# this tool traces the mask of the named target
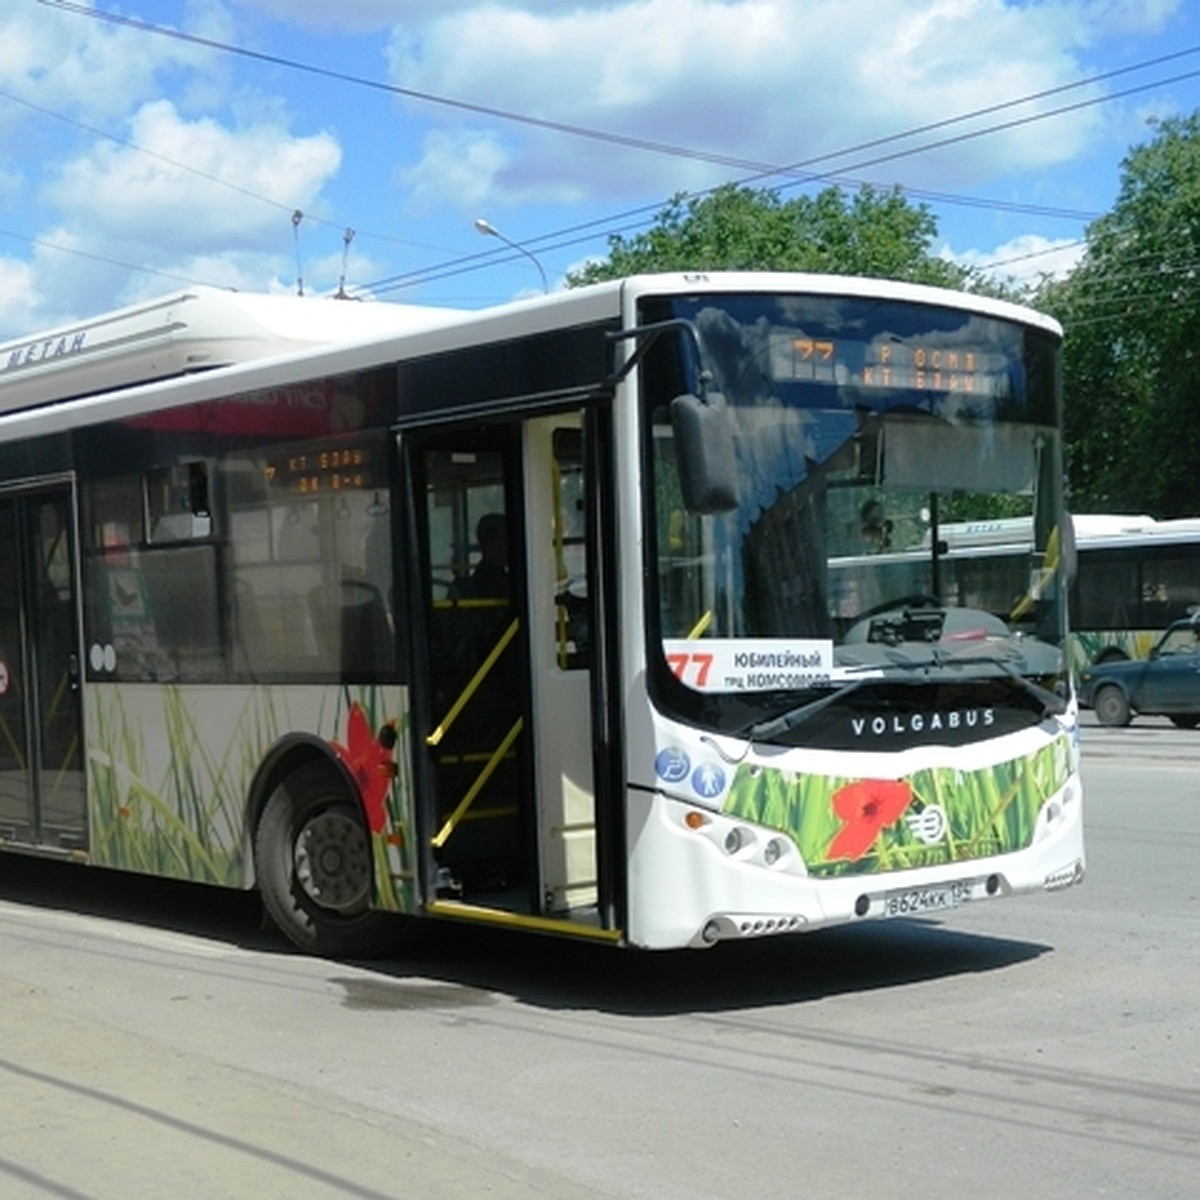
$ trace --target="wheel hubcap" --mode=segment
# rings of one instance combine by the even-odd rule
[[[371,880],[371,859],[369,841],[360,821],[354,815],[331,808],[315,816],[304,825],[296,839],[294,856],[296,876],[306,894],[322,907],[343,913],[358,910],[366,906]]]

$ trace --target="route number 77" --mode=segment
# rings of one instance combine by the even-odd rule
[[[689,653],[678,652],[666,654],[666,660],[674,675],[683,683],[689,683],[689,671],[692,675],[691,684],[699,689],[703,689],[707,684],[714,657],[712,653],[695,652]]]

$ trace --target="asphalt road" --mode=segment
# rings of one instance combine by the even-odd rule
[[[256,904],[244,896],[10,857],[0,858],[0,1197],[120,1198],[495,1197],[800,1198],[1127,1197],[1156,1200],[1200,1195],[1200,881],[1200,735],[1147,719],[1121,731],[1084,728],[1089,864],[1086,884],[1063,894],[966,907],[944,919],[880,923],[710,951],[649,955],[465,928],[446,928],[409,959],[362,966],[305,958],[260,928]]]

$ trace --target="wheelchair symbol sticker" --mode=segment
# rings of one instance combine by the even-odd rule
[[[657,774],[665,783],[678,783],[687,778],[691,768],[690,759],[685,751],[677,747],[669,747],[658,752],[655,761],[655,769]]]

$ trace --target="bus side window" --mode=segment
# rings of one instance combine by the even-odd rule
[[[228,551],[232,575],[234,661],[240,670],[262,679],[370,681],[393,678],[398,665],[391,609],[394,590],[390,511],[383,473],[383,434],[366,430],[351,437],[325,440],[318,451],[302,442],[257,447],[228,454],[221,464],[228,516]]]

